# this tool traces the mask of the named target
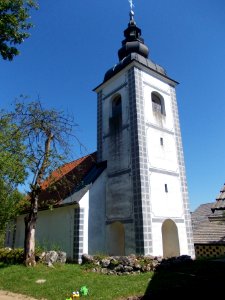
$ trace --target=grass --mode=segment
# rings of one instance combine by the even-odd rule
[[[28,268],[22,265],[5,265],[0,262],[0,289],[31,296],[39,299],[44,298],[50,300],[61,300],[70,297],[72,291],[79,290],[81,286],[85,285],[89,290],[89,295],[85,298],[92,300],[103,300],[119,299],[134,295],[143,295],[148,285],[150,277],[154,274],[150,273],[146,273],[138,275],[132,275],[120,276],[99,274],[85,271],[80,265],[73,264],[57,265],[53,268],[50,268],[44,265],[39,264],[34,268]],[[47,281],[43,283],[36,283],[36,281],[42,279]]]
[[[209,259],[207,260],[196,260],[167,268],[161,269],[153,273],[145,273],[137,275],[128,275],[120,276],[99,274],[85,271],[82,266],[74,264],[56,265],[54,269],[40,264],[33,268],[27,268],[22,265],[5,265],[0,262],[0,289],[23,294],[31,296],[39,299],[43,298],[49,300],[64,300],[70,296],[72,291],[78,290],[81,286],[86,285],[89,290],[89,295],[85,299],[96,300],[120,300],[125,299],[129,296],[138,296],[145,295],[142,299],[160,300],[165,298],[180,299],[191,299],[198,295],[200,299],[214,299],[219,298],[224,286],[225,274],[225,259],[222,261]],[[41,284],[35,283],[39,279],[44,279],[47,281]]]

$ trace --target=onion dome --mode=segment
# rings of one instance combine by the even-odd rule
[[[141,29],[136,26],[136,22],[134,20],[134,13],[131,9],[130,14],[130,21],[127,28],[124,32],[125,39],[122,42],[122,46],[119,50],[118,52],[118,56],[120,61],[122,60],[130,54],[132,53],[136,53],[146,58],[148,58],[149,51],[148,47],[144,44],[144,40],[141,36]]]

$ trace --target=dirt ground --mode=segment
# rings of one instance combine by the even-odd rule
[[[0,291],[0,300],[36,300],[36,299],[23,295],[19,294],[15,294],[10,292],[4,291]]]

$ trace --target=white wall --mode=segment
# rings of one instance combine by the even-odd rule
[[[152,207],[152,213],[153,217],[183,217],[183,203],[182,196],[180,188],[180,181],[179,177],[163,174],[152,172],[150,175],[150,196]],[[165,192],[165,184],[167,184],[168,192]]]
[[[67,254],[67,256],[72,258],[73,252],[73,239],[74,227],[73,229],[74,221],[74,211],[75,205],[65,207],[55,208],[52,210],[38,211],[38,217],[36,231],[36,245],[40,245],[46,247],[50,250],[57,249],[65,251]],[[24,243],[24,216],[19,216],[17,220],[17,227],[15,243],[15,247],[23,247]]]
[[[149,171],[150,197],[152,213],[152,228],[153,250],[153,255],[163,255],[162,232],[162,227],[163,221],[169,218],[177,224],[180,249],[180,254],[185,254],[189,253],[188,249],[186,229],[184,217],[183,196],[182,197],[179,169],[176,140],[174,132],[174,115],[172,109],[172,97],[169,84],[166,83],[147,73],[143,72],[142,74],[144,83],[144,93],[145,115],[147,142]],[[151,96],[152,92],[158,92],[164,99],[166,115],[158,116],[154,111],[153,113]],[[167,184],[168,192],[165,191],[165,184]],[[163,146],[160,142],[161,137],[163,140]]]
[[[98,178],[93,184],[91,188],[89,194],[90,195],[89,210],[88,234],[89,239],[88,252],[89,254],[93,254],[106,253],[105,236],[106,232],[105,231],[105,201],[106,193],[105,189],[106,181],[106,169]]]
[[[163,251],[162,232],[162,226],[163,222],[153,222],[152,225],[153,246],[153,251],[152,255],[157,256],[163,256]],[[180,255],[186,255],[189,253],[188,248],[186,231],[184,223],[176,223],[176,222],[175,218],[174,221],[176,224],[178,230],[178,234],[180,249]]]
[[[165,132],[149,127],[146,128],[147,132],[147,139],[148,159],[149,167],[152,168],[157,168],[171,171],[176,172],[178,172],[177,151],[176,148],[175,136],[173,134],[169,134]],[[163,140],[163,145],[160,144],[160,138],[164,139]]]
[[[14,246],[17,248],[23,248],[24,246],[25,227],[24,223],[24,219],[25,215],[20,215],[22,216],[17,217],[16,225],[16,229],[15,244]]]
[[[150,187],[150,196],[152,207],[152,211],[153,217],[183,217],[183,200],[181,190],[181,184],[179,176],[179,169],[176,140],[174,132],[174,115],[172,109],[172,98],[170,94],[170,85],[158,79],[153,76],[143,72],[144,90],[145,115],[147,138],[148,158]],[[152,100],[151,96],[152,92],[157,92],[164,98],[166,115],[162,115],[158,118],[156,113],[153,112],[152,105]],[[168,192],[165,191],[165,183],[168,188]],[[160,138],[163,138],[163,146],[161,143]],[[158,122],[160,118],[162,122]]]

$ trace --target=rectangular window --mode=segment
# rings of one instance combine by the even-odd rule
[[[165,192],[168,193],[168,187],[166,183],[165,186]]]

